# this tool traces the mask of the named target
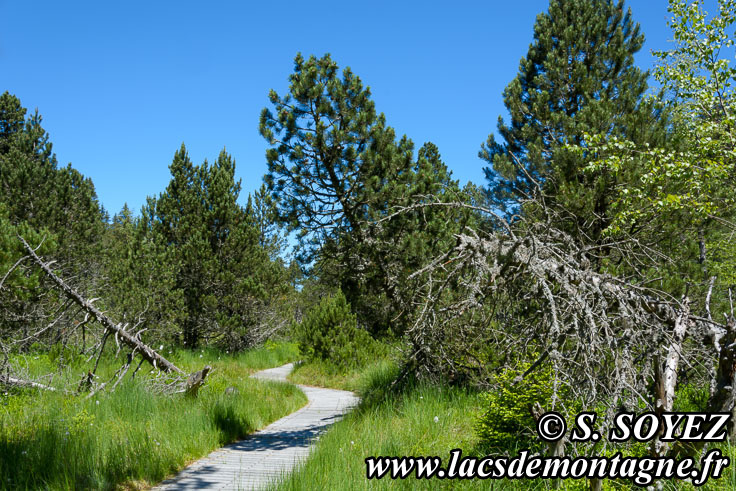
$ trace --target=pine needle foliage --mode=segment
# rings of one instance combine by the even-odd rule
[[[320,303],[310,310],[300,324],[296,325],[294,331],[300,350],[306,361],[327,361],[339,368],[359,366],[365,363],[369,358],[375,343],[367,331],[358,328],[355,314],[351,313],[351,309],[341,291],[334,295],[323,298]]]

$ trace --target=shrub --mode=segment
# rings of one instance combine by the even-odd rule
[[[301,352],[306,361],[320,360],[329,362],[338,367],[343,368],[362,365],[368,360],[375,349],[375,342],[367,331],[358,328],[355,314],[351,314],[350,307],[341,291],[334,295],[323,298],[320,303],[307,312],[301,323],[295,326],[294,332]]]
[[[530,410],[536,401],[547,410],[553,394],[553,376],[550,368],[539,368],[515,384],[516,377],[529,368],[530,364],[523,364],[518,370],[504,369],[494,376],[494,384],[498,389],[486,393],[481,396],[484,409],[476,425],[476,430],[482,445],[494,450],[511,449],[520,445],[528,446],[533,441],[540,441],[536,438],[535,423]]]
[[[689,383],[687,384],[681,384],[678,388],[674,403],[675,407],[674,410],[680,412],[703,412],[707,406],[709,395],[709,387],[705,385]]]

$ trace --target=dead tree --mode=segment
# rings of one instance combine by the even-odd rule
[[[56,391],[56,388],[47,385],[32,381],[21,379],[2,374],[4,375],[0,375],[0,384],[8,386],[16,387],[21,388],[31,388],[43,390],[48,391]]]
[[[138,352],[147,361],[155,368],[168,372],[184,374],[184,372],[151,348],[143,343],[129,332],[125,331],[120,325],[115,323],[64,281],[51,270],[48,264],[43,261],[23,238],[19,237],[24,247],[34,261],[42,270],[61,290],[64,294],[89,314],[110,333],[117,336],[122,342]]]
[[[557,389],[565,387],[576,400],[591,408],[604,404],[607,421],[618,411],[642,406],[660,412],[673,411],[678,375],[684,367],[706,367],[714,361],[713,343],[719,346],[717,384],[707,407],[732,412],[734,407],[734,351],[736,347],[734,328],[693,314],[688,297],[677,299],[662,291],[599,271],[590,248],[556,227],[553,219],[487,231],[469,230],[456,236],[456,246],[409,276],[416,289],[414,322],[406,333],[409,344],[405,373],[412,372],[421,377],[449,380],[473,378],[482,385],[487,372],[505,364],[512,367],[521,355],[534,356],[532,365],[521,378],[543,364],[553,367],[555,393],[553,400],[543,403],[548,410],[558,410],[563,403]],[[608,248],[620,246],[621,261],[636,261],[637,255],[658,254],[632,239],[623,244],[608,244]],[[662,456],[672,449],[656,441],[652,453]],[[487,354],[491,345],[500,358],[489,360]],[[717,340],[704,344],[701,339]]]
[[[114,376],[116,380],[111,387],[116,387],[127,373],[134,356],[138,354],[154,368],[170,374],[185,375],[185,372],[149,346],[141,341],[140,332],[134,333],[126,330],[124,326],[115,322],[92,304],[94,300],[87,300],[77,291],[51,270],[50,263],[46,263],[37,255],[35,250],[22,238],[18,236],[29,256],[66,296],[86,313],[85,320],[79,325],[84,325],[91,319],[96,320],[105,330],[101,343],[94,370],[90,371],[82,380],[79,388],[91,388],[93,378],[107,339],[112,336],[127,346],[132,350],[123,366]],[[176,382],[176,385],[183,385],[185,391],[195,394],[206,378],[210,367],[206,367],[202,371],[194,373],[185,383]],[[98,386],[93,390],[92,394],[106,387],[109,381]],[[195,381],[190,383],[193,376],[199,374]],[[7,376],[4,380],[10,380]]]
[[[187,380],[186,385],[184,391],[188,396],[195,397],[197,396],[198,391],[203,384],[211,368],[208,364],[202,370],[192,373]]]

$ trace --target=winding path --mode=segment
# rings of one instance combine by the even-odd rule
[[[224,447],[195,462],[173,478],[163,482],[155,490],[182,490],[205,489],[229,490],[234,489],[258,489],[291,471],[296,465],[309,454],[314,438],[330,425],[338,420],[358,402],[357,396],[351,392],[298,385],[308,398],[308,404],[301,409],[275,422],[243,440]],[[293,363],[279,367],[258,372],[251,377],[267,380],[285,381],[287,376],[293,368]]]

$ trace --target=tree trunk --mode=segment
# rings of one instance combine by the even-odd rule
[[[719,353],[715,389],[709,398],[706,409],[706,413],[732,413],[726,425],[729,440],[733,441],[736,428],[734,409],[736,398],[736,318],[729,316],[726,326],[726,334],[718,340]],[[702,441],[684,442],[679,440],[674,446],[671,454],[679,458],[693,456],[702,450],[706,442]],[[702,426],[702,431],[707,433],[713,425],[705,422]]]
[[[55,387],[52,387],[42,384],[36,382],[19,379],[12,377],[4,375],[0,375],[0,384],[17,387],[26,388],[35,388],[48,391],[56,391]]]
[[[122,342],[140,353],[143,358],[147,361],[155,368],[168,372],[173,372],[184,374],[184,372],[148,346],[137,339],[130,333],[124,330],[94,306],[74,289],[67,284],[50,269],[41,259],[23,238],[19,236],[26,250],[44,272],[67,296],[95,319],[107,330],[112,333],[117,335]]]
[[[655,412],[660,419],[662,414],[673,410],[675,394],[677,383],[677,375],[682,349],[682,343],[687,332],[690,312],[689,299],[685,297],[676,319],[671,343],[669,347],[663,364],[658,364],[657,371],[655,375]],[[667,453],[668,444],[659,439],[662,430],[652,442],[652,452],[655,457],[662,457]]]

